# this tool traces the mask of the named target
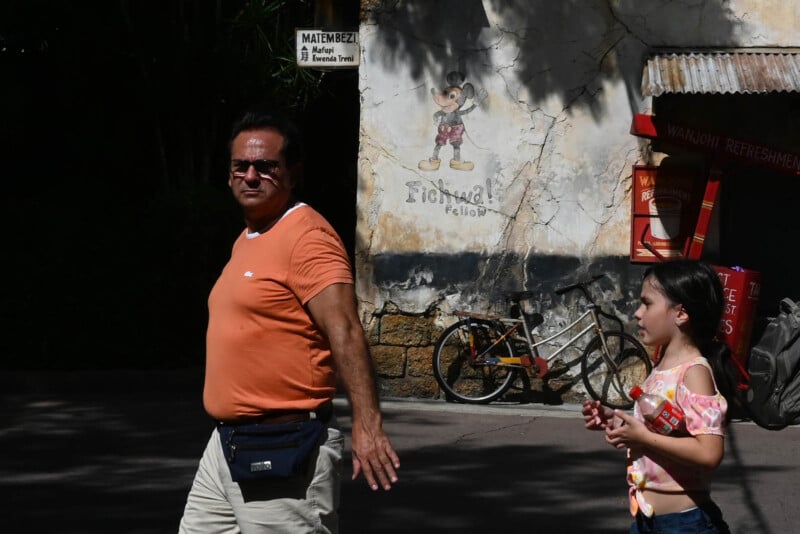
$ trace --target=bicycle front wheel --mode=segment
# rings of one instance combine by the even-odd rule
[[[490,321],[476,319],[458,321],[446,329],[435,344],[432,362],[434,375],[439,385],[449,400],[478,404],[487,403],[502,396],[510,388],[516,377],[516,369],[496,362],[498,357],[512,357],[514,353],[510,342],[506,339],[499,341],[501,334]]]
[[[603,341],[599,335],[592,339],[584,351],[581,361],[581,373],[586,390],[593,399],[598,400],[608,407],[620,409],[629,409],[635,404],[629,393],[632,387],[641,384],[649,374],[652,368],[652,363],[644,346],[633,336],[624,332],[607,331],[603,333],[607,354],[604,349]]]

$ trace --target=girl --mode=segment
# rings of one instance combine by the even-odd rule
[[[711,499],[709,489],[712,476],[722,459],[724,451],[724,425],[726,420],[727,402],[717,389],[709,359],[720,358],[725,348],[714,341],[723,308],[723,290],[717,274],[709,265],[698,261],[682,260],[651,265],[644,273],[640,305],[635,314],[644,344],[663,347],[661,359],[641,386],[644,392],[659,395],[677,404],[686,415],[681,430],[668,435],[660,435],[646,427],[637,407],[632,415],[600,405],[599,401],[586,401],[582,408],[587,429],[604,430],[606,442],[617,448],[627,448],[630,510],[635,519],[630,534],[655,532],[672,533],[730,533],[720,510]]]

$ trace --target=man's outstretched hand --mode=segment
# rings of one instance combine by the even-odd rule
[[[352,433],[352,451],[353,473],[352,479],[355,480],[362,471],[369,487],[375,491],[381,487],[385,490],[390,490],[392,484],[398,482],[396,471],[400,466],[399,458],[386,434],[380,428],[376,430],[368,429],[358,425],[354,422]]]

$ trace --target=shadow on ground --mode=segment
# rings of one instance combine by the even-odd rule
[[[71,533],[171,533],[176,531],[187,493],[212,424],[201,408],[202,376],[200,372],[141,372],[126,376],[116,372],[43,374],[5,373],[0,378],[0,490],[4,532]],[[372,533],[457,531],[462,533],[525,532],[626,532],[628,524],[623,454],[602,444],[597,434],[585,432],[575,418],[425,411],[394,408],[385,410],[385,424],[402,459],[401,480],[390,492],[370,492],[362,478],[352,482],[349,449],[346,454],[341,510],[341,533]],[[734,425],[729,433],[727,454],[713,490],[735,532],[789,532],[800,516],[794,504],[799,492],[792,482],[796,477],[797,428],[773,434],[753,426]],[[346,405],[337,404],[337,416],[349,439],[350,421]]]

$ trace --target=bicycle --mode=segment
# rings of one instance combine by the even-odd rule
[[[435,378],[448,399],[466,403],[483,404],[503,397],[522,371],[535,372],[540,379],[547,375],[549,362],[592,330],[595,334],[585,348],[580,358],[581,377],[588,394],[611,408],[628,409],[634,405],[629,390],[644,381],[652,369],[651,359],[643,345],[633,336],[624,332],[622,320],[604,311],[592,297],[587,287],[605,275],[596,275],[590,279],[556,289],[555,294],[562,295],[575,290],[581,290],[588,304],[578,318],[554,334],[538,341],[533,339],[533,330],[545,321],[540,313],[524,313],[521,303],[534,297],[534,292],[526,291],[508,293],[507,297],[511,304],[508,317],[496,316],[460,311],[453,312],[461,319],[444,330],[435,344],[432,361]],[[588,325],[546,357],[539,355],[540,347],[571,331],[587,318],[591,319]],[[605,330],[600,322],[601,316],[619,323],[619,330]]]

